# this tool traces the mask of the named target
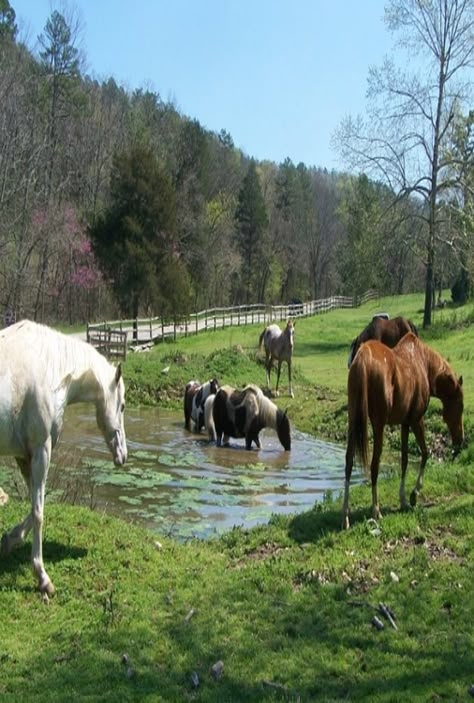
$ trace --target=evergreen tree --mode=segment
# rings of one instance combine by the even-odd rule
[[[237,243],[242,259],[242,271],[241,275],[244,301],[248,304],[255,302],[261,302],[261,292],[259,286],[260,263],[262,259],[265,235],[268,227],[268,217],[255,162],[253,159],[249,165],[247,173],[243,180],[242,186],[239,193],[236,214],[237,229],[236,233]]]
[[[141,308],[151,306],[155,313],[176,314],[186,309],[189,299],[189,285],[188,278],[175,244],[176,208],[175,192],[169,179],[161,169],[153,153],[149,148],[138,145],[115,158],[111,180],[111,198],[109,206],[103,215],[98,217],[89,230],[95,253],[105,274],[111,282],[115,294],[123,313],[137,317]]]
[[[14,41],[17,33],[16,16],[14,9],[10,6],[9,0],[0,0],[0,41],[7,39]]]

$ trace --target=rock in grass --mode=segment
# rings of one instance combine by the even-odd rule
[[[374,616],[371,622],[372,625],[378,630],[382,630],[384,629],[384,625],[382,621],[376,616]]]
[[[213,678],[216,680],[220,679],[223,673],[224,669],[224,663],[220,660],[219,660],[211,667],[210,672]]]
[[[191,677],[191,684],[193,688],[198,688],[200,683],[198,674],[196,673],[198,672],[192,672]]]

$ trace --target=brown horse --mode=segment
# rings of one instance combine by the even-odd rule
[[[350,367],[361,344],[369,340],[376,340],[380,341],[391,348],[395,346],[406,333],[412,332],[418,337],[418,332],[416,327],[412,321],[401,316],[391,319],[381,316],[374,316],[372,320],[356,338],[352,342],[348,360],[348,367]]]
[[[350,368],[348,382],[348,434],[345,470],[345,486],[342,525],[343,529],[349,527],[349,487],[354,458],[356,453],[364,467],[368,467],[368,419],[372,425],[374,444],[370,468],[372,489],[372,512],[375,520],[381,517],[378,501],[377,481],[382,450],[384,429],[386,424],[401,426],[401,468],[400,501],[402,510],[408,507],[405,494],[405,478],[408,460],[408,431],[412,429],[421,452],[421,461],[415,489],[410,496],[411,505],[416,506],[417,495],[422,486],[424,470],[428,456],[425,440],[424,418],[431,396],[439,398],[443,406],[443,418],[449,429],[454,446],[459,447],[463,440],[463,401],[462,378],[457,379],[451,367],[443,357],[420,340],[412,333],[407,333],[392,350],[379,341],[368,341],[362,345]]]
[[[273,360],[277,360],[277,379],[275,393],[278,396],[278,391],[282,361],[286,361],[288,368],[289,390],[289,396],[294,397],[292,386],[292,373],[291,369],[294,344],[294,331],[295,323],[289,318],[283,332],[278,325],[272,324],[266,327],[261,334],[259,340],[259,347],[261,347],[263,342],[266,357],[265,361],[267,388],[270,389],[270,376]]]

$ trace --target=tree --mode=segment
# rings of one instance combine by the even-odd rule
[[[264,239],[268,224],[268,219],[255,162],[253,159],[249,165],[247,173],[243,181],[238,197],[238,203],[236,211],[236,221],[237,225],[236,236],[237,245],[242,257],[243,298],[247,304],[263,300],[261,287],[259,285],[259,280],[262,275],[261,262],[264,249]]]
[[[409,196],[421,199],[424,206],[417,211],[425,224],[423,232],[423,254],[426,273],[423,326],[430,326],[434,285],[435,255],[442,237],[440,225],[440,201],[443,195],[452,185],[447,172],[446,152],[452,124],[460,105],[464,103],[469,91],[468,69],[472,68],[474,56],[474,5],[472,0],[389,0],[386,6],[385,17],[389,30],[399,37],[399,46],[409,52],[411,71],[405,74],[387,59],[380,69],[372,68],[369,74],[369,120],[347,118],[342,124],[336,136],[336,145],[351,166],[375,174],[390,186],[398,199]]]
[[[103,214],[97,217],[89,229],[94,251],[105,275],[111,283],[122,312],[136,318],[141,308],[151,307],[162,314],[176,314],[184,311],[189,303],[189,281],[175,242],[176,210],[175,192],[169,178],[161,169],[153,153],[148,147],[137,144],[115,158],[111,178],[111,197],[110,204]]]
[[[7,38],[14,42],[17,33],[16,16],[14,9],[10,6],[9,0],[0,0],[0,42],[6,38]]]
[[[342,220],[346,223],[347,237],[339,246],[338,268],[345,293],[353,296],[357,296],[363,293],[369,288],[378,288],[381,265],[381,244],[379,235],[380,227],[380,199],[377,187],[364,174],[355,179],[349,179],[346,185],[346,195],[340,207]]]

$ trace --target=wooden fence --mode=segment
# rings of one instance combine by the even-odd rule
[[[379,296],[372,289],[357,299],[346,296],[334,296],[324,299],[278,306],[258,304],[245,306],[223,307],[213,308],[171,320],[158,317],[140,318],[125,320],[115,320],[87,325],[87,340],[107,356],[126,358],[127,345],[133,352],[145,349],[153,344],[167,339],[176,340],[178,336],[187,336],[204,331],[210,331],[239,325],[258,324],[264,326],[273,322],[283,321],[290,317],[306,317],[324,313],[335,309],[356,307]]]
[[[115,329],[108,323],[105,322],[97,325],[87,325],[87,342],[91,344],[102,354],[108,358],[115,359],[113,358],[126,360],[127,348],[127,340],[128,334],[126,330]]]

